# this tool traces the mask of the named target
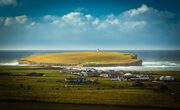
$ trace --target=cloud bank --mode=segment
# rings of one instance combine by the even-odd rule
[[[89,44],[104,46],[113,45],[121,47],[122,46],[128,46],[129,44],[134,45],[140,46],[148,40],[151,42],[151,46],[153,41],[155,47],[159,42],[163,45],[162,43],[176,43],[176,41],[169,40],[171,36],[172,37],[178,37],[180,31],[179,26],[180,28],[180,23],[174,22],[175,14],[171,12],[166,11],[161,11],[148,6],[143,3],[139,8],[135,9],[131,9],[123,12],[118,15],[111,14],[99,17],[94,16],[90,14],[85,14],[79,11],[74,11],[69,13],[62,16],[52,15],[46,15],[35,19],[24,15],[12,17],[0,17],[0,34],[4,37],[8,37],[10,38],[15,37],[13,34],[16,33],[16,37],[17,39],[21,39],[20,41],[29,43],[30,42],[37,38],[36,44],[40,44],[44,45],[48,42],[49,44],[58,45],[62,44],[63,45],[68,45],[72,44],[77,45],[91,45]],[[160,37],[168,39],[168,40],[159,40]],[[11,29],[12,33],[8,33]],[[159,36],[158,40],[155,39]],[[148,41],[146,45],[148,46]]]

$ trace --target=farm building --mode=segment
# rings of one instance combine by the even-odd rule
[[[117,80],[122,81],[127,81],[128,79],[124,77],[119,77],[119,79]]]
[[[100,77],[108,77],[108,74],[100,74]]]
[[[66,82],[79,83],[83,83],[87,81],[85,78],[66,78],[65,81]]]
[[[150,79],[149,76],[139,76],[141,77],[130,78],[130,80],[135,81],[148,81]]]
[[[110,78],[112,81],[116,81],[119,80],[119,76]]]
[[[161,81],[172,81],[176,79],[172,76],[162,76],[158,79]]]
[[[108,76],[110,79],[115,81],[116,80],[121,81],[125,81],[124,77],[120,77],[119,75],[114,73],[115,74],[108,74]]]
[[[125,73],[124,76],[132,76],[132,74],[130,73]]]
[[[117,78],[118,76],[118,74],[108,74],[108,77],[111,78]]]

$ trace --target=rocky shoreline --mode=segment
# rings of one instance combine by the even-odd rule
[[[144,62],[142,60],[138,60],[133,62],[126,63],[116,64],[86,64],[82,65],[74,64],[60,64],[46,63],[36,63],[31,61],[19,60],[18,59],[19,64],[27,64],[32,65],[47,66],[75,66],[90,67],[109,67],[124,66],[142,66],[142,62]]]

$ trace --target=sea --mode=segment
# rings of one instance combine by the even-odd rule
[[[123,52],[134,53],[138,55],[138,58],[143,60],[143,65],[141,66],[125,66],[107,67],[95,67],[93,68],[104,70],[132,70],[145,71],[143,70],[152,71],[162,70],[169,71],[180,71],[180,50],[102,50],[104,51]],[[5,66],[3,65],[10,66],[29,66],[29,65],[18,64],[17,59],[20,58],[25,57],[33,54],[46,53],[63,52],[67,52],[86,51],[90,51],[90,50],[66,50],[68,51],[62,50],[2,50],[4,51],[0,51],[0,66]]]

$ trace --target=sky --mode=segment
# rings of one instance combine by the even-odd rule
[[[0,50],[93,50],[98,48],[106,50],[180,50],[180,0],[0,0]]]

